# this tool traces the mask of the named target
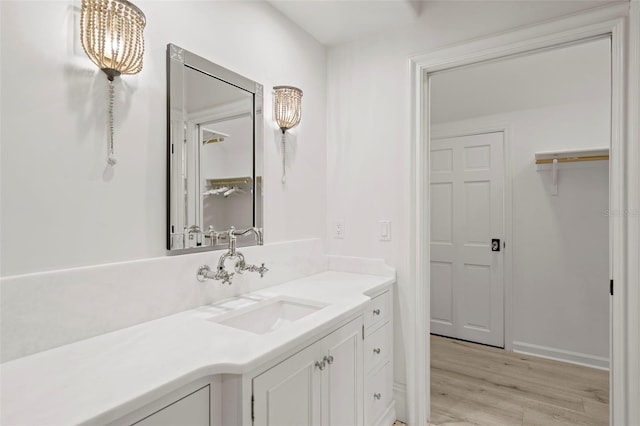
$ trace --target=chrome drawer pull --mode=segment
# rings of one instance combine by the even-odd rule
[[[325,362],[330,365],[333,363],[334,359],[335,358],[331,355],[327,356],[326,355],[323,359],[323,363]]]
[[[376,354],[380,354],[381,350],[380,348],[374,348],[373,351]]]
[[[373,312],[374,315],[380,315],[380,311],[381,313],[380,309],[374,309]]]
[[[321,371],[325,370],[326,364],[324,360],[322,362],[318,361],[315,362],[315,367],[316,367]]]
[[[374,393],[374,395],[373,395],[375,399],[380,400],[381,398],[381,394],[379,393]]]

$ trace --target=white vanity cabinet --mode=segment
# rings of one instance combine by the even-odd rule
[[[362,396],[363,380],[363,317],[359,317],[261,374],[252,379],[253,396],[253,426],[314,425],[338,426],[343,425],[363,425],[363,400]]]
[[[252,426],[308,425],[313,426],[391,426],[395,420],[395,405],[392,392],[393,371],[393,292],[391,285],[374,296],[364,309],[363,315],[345,325],[285,360],[252,378]]]
[[[32,356],[4,363],[0,372],[3,388],[0,424],[23,425],[190,426],[391,426],[395,417],[392,389],[393,357],[393,272],[389,267],[386,275],[375,275],[331,270],[244,295],[97,336]],[[253,325],[277,318],[277,326],[266,332],[252,332],[246,321]],[[312,306],[307,315],[297,319],[287,309],[297,304]],[[62,372],[58,374],[36,374],[44,371]],[[355,261],[350,258],[343,261],[350,264]],[[39,392],[25,392],[35,387]],[[231,318],[244,319],[232,323]]]
[[[388,290],[374,297],[369,307],[365,312],[364,368],[365,372],[364,397],[364,420],[366,426],[388,426],[394,423],[395,417],[395,405],[392,394],[393,378],[393,293],[391,287]]]

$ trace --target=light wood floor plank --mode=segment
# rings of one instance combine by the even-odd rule
[[[503,350],[436,336],[431,336],[432,424],[438,426],[444,425],[465,424],[484,426],[515,425],[580,425],[597,426],[606,425],[608,421],[608,372],[540,358],[507,352]]]

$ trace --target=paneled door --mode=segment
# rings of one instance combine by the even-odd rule
[[[480,134],[432,140],[430,168],[431,276],[431,333],[500,347],[504,347],[504,258],[504,149],[502,132]]]
[[[298,426],[302,425],[315,426],[321,426],[321,378],[322,372],[315,363],[322,358],[323,352],[318,344],[314,344],[301,351],[257,377],[253,381],[253,389],[255,417],[253,426]]]
[[[328,355],[326,359],[328,366],[323,390],[326,394],[322,409],[323,426],[363,426],[363,386],[364,382],[363,373],[364,368],[362,327],[364,322],[360,319],[348,324],[325,338],[324,342]]]

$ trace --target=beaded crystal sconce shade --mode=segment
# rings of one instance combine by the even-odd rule
[[[289,86],[277,86],[273,88],[275,93],[274,108],[274,117],[278,125],[283,133],[299,124],[301,117],[301,101],[303,93],[301,89]]]
[[[114,88],[113,79],[122,74],[137,74],[142,70],[144,50],[144,38],[143,33],[146,23],[145,15],[139,8],[126,0],[82,0],[80,25],[82,46],[92,62],[96,65],[106,74],[109,81],[108,98],[108,123],[109,129],[108,152],[108,164],[113,166],[117,163],[114,153],[114,126],[113,122]]]
[[[286,178],[286,131],[298,125],[301,119],[301,101],[303,93],[299,88],[288,86],[276,86],[274,89],[274,119],[282,132],[282,182],[284,185]]]
[[[143,31],[146,24],[145,14],[137,7],[126,0],[82,0],[81,19],[81,39],[83,48],[91,60],[102,70],[106,73],[110,80],[121,74],[135,74],[141,71],[143,63],[144,47]]]

